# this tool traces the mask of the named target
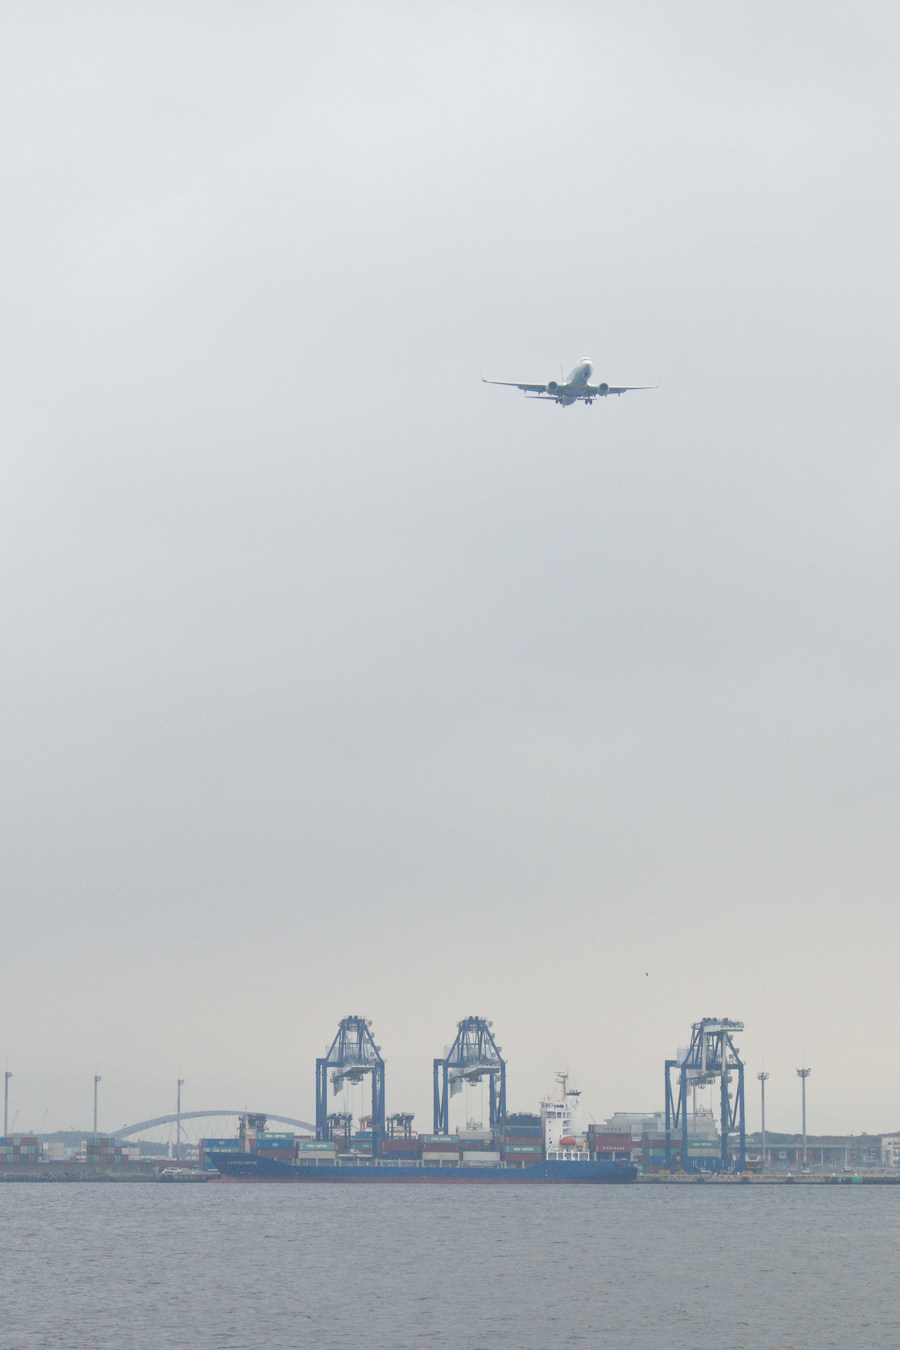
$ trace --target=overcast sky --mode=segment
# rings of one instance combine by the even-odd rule
[[[807,1063],[810,1131],[900,1130],[898,935],[900,752],[897,9],[886,3],[444,3],[28,3],[5,5],[1,80],[4,189],[2,344],[3,925],[0,1036],[16,1129],[89,1126],[94,1073],[102,1074],[101,1128],[173,1110],[178,1076],[186,1109],[248,1107],[312,1119],[315,1065],[345,1014],[366,1014],[387,1061],[387,1105],[431,1129],[431,1065],[467,1014],[489,1016],[508,1060],[510,1107],[530,1110],[567,1068],[592,1114],[663,1109],[663,1065],[704,1015],[743,1020],[749,1127],[759,1127],[757,1071],[768,1069],[768,1127],[800,1130],[799,1064]],[[479,380],[547,381],[588,355],[600,380],[661,387],[569,409]]]

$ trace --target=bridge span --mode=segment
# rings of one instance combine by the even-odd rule
[[[197,1110],[165,1115],[122,1127],[109,1133],[110,1138],[123,1139],[160,1126],[206,1117],[240,1117],[248,1113],[244,1111],[219,1110]],[[267,1120],[285,1124],[315,1134],[315,1124],[267,1112],[255,1112],[251,1114],[264,1115]]]

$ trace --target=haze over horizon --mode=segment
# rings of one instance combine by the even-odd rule
[[[800,1130],[799,1066],[807,1063],[809,1132],[900,1131],[900,1096],[888,1040],[900,1014],[897,954],[900,630],[897,335],[897,7],[823,5],[605,4],[368,5],[57,3],[10,4],[2,62],[6,193],[2,487],[5,963],[0,993],[0,1052],[19,1129],[88,1125],[94,1073],[102,1074],[101,1129],[174,1110],[176,1078],[185,1079],[184,1109],[247,1107],[312,1119],[315,1063],[348,1013],[368,1016],[387,1063],[387,1105],[431,1129],[431,1066],[467,1014],[490,1017],[509,1066],[509,1107],[531,1110],[565,1068],[594,1116],[663,1108],[663,1065],[705,1015],[743,1020],[749,1129],[758,1128],[758,1070],[766,1068],[768,1128]],[[600,381],[662,386],[563,410],[479,380],[550,381],[587,354]]]

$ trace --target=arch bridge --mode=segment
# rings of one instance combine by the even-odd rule
[[[110,1138],[123,1139],[157,1127],[207,1117],[234,1117],[239,1118],[247,1114],[246,1110],[241,1111],[231,1110],[196,1110],[164,1115],[122,1127],[108,1133]],[[312,1123],[267,1112],[259,1112],[254,1114],[265,1115],[268,1120],[296,1127],[310,1133],[315,1133],[315,1127]]]

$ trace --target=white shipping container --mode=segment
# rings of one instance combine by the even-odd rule
[[[470,1150],[462,1152],[462,1160],[464,1163],[479,1164],[496,1164],[500,1162],[500,1153],[496,1151],[477,1150],[475,1151]]]
[[[423,1151],[421,1156],[423,1162],[458,1162],[460,1156],[458,1151],[444,1150],[435,1152],[433,1151]]]

